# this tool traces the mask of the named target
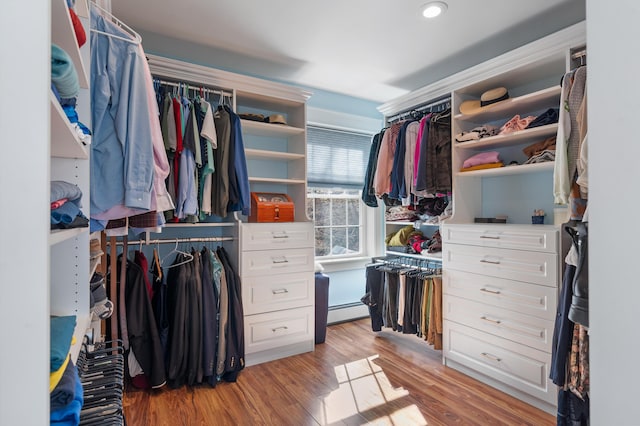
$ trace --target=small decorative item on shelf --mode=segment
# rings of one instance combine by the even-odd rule
[[[294,222],[294,204],[292,200],[287,194],[277,193],[251,192],[251,214],[249,217],[249,222]]]
[[[545,214],[544,210],[539,209],[535,209],[537,210],[534,210],[534,214],[532,217],[532,224],[544,224],[544,220]]]

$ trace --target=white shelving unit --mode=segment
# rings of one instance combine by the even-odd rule
[[[457,143],[454,136],[485,124],[500,126],[516,115],[536,115],[560,104],[560,80],[568,65],[571,49],[585,44],[586,25],[580,23],[406,95],[378,108],[387,117],[433,100],[451,96],[453,116],[452,130],[453,216],[441,225],[442,238],[444,346],[443,361],[447,365],[551,413],[556,411],[556,388],[548,379],[553,329],[560,277],[562,251],[559,227],[552,225],[531,225],[531,213],[535,209],[553,210],[553,162],[524,165],[525,156],[521,149],[557,134],[558,124],[552,124],[468,142]],[[474,114],[460,114],[459,105],[466,100],[479,99],[482,93],[497,87],[506,87],[511,98]],[[505,165],[517,160],[519,165],[465,172],[460,172],[465,159],[484,151],[498,151]],[[475,217],[493,217],[503,210],[509,210],[508,224],[475,223]],[[388,222],[387,227],[406,226],[406,222]]]
[[[52,230],[48,237],[50,249],[50,315],[57,316],[76,315],[75,342],[70,351],[73,361],[77,359],[85,334],[91,323],[91,316],[89,308],[89,282],[91,272],[89,262],[89,227],[62,230]],[[88,148],[83,145],[52,92],[49,90],[50,128],[50,180],[61,180],[78,185],[82,192],[82,212],[89,218],[90,180]],[[51,40],[68,53],[78,74],[80,91],[76,108],[80,120],[90,127],[89,62],[89,40],[79,49],[65,0],[52,0],[51,5]],[[80,17],[87,34],[90,32],[88,18]]]
[[[269,123],[240,119],[251,192],[287,193],[295,203],[295,223],[247,223],[247,218],[238,213],[234,216],[237,221],[224,224],[215,223],[185,224],[176,225],[186,230],[193,227],[233,226],[236,238],[232,244],[233,259],[241,276],[245,309],[245,363],[250,365],[313,350],[314,344],[314,292],[313,259],[314,229],[306,214],[306,102],[311,94],[298,88],[152,55],[148,55],[152,75],[174,80],[207,85],[232,93],[236,113],[256,113],[267,117],[273,114],[283,115],[287,124]]]

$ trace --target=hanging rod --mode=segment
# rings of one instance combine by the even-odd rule
[[[235,239],[232,237],[195,237],[191,238],[181,238],[165,239],[133,240],[129,240],[126,245],[138,245],[142,244],[146,245],[159,244],[175,244],[184,243],[207,242],[217,242],[232,241]],[[115,246],[123,246],[123,241],[117,241]],[[107,245],[109,242],[107,239]]]
[[[213,89],[201,84],[196,83],[178,82],[165,80],[157,77],[153,77],[154,81],[159,83],[162,85],[170,86],[178,88],[182,87],[185,88],[188,86],[188,90],[192,90],[197,91],[201,90],[205,91],[209,93],[225,96],[232,97],[233,93],[222,90]]]
[[[586,48],[582,48],[584,49],[581,49],[572,53],[571,56],[572,59],[576,59],[581,58],[587,56],[587,53]]]
[[[441,269],[442,265],[442,261],[433,259],[424,259],[412,258],[399,255],[397,256],[391,256],[373,257],[372,259],[373,263],[380,263],[395,266],[411,268],[423,271],[429,271],[435,269]]]
[[[419,106],[408,111],[403,112],[390,117],[386,120],[389,122],[394,122],[398,120],[402,119],[415,113],[420,112],[431,109],[434,107],[444,105],[449,109],[451,104],[451,97],[447,97],[431,102],[431,103]]]

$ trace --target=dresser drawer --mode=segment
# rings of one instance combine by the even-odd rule
[[[313,272],[303,272],[299,273],[246,277],[242,283],[243,300],[244,314],[248,315],[313,305],[315,280]]]
[[[554,405],[557,403],[557,388],[548,378],[551,355],[537,350],[448,321],[444,321],[444,355],[446,359],[450,359],[539,399]]]
[[[557,288],[533,284],[476,274],[447,269],[443,271],[443,293],[449,295],[467,299],[544,319],[555,321],[556,314],[558,293]]]
[[[286,274],[296,272],[312,272],[314,269],[314,248],[303,248],[299,249],[279,250],[251,251],[241,253],[241,277],[263,277],[274,274]]]
[[[313,307],[307,307],[261,314],[245,316],[244,320],[245,338],[245,352],[252,353],[275,348],[296,343],[302,341],[314,339],[314,311]]]
[[[469,300],[448,295],[444,295],[443,302],[443,318],[447,320],[468,326],[542,351],[550,353],[551,351],[554,321],[530,316]]]
[[[556,229],[551,227],[538,227],[535,225],[523,225],[513,226],[501,224],[497,224],[491,225],[483,224],[481,225],[444,225],[443,233],[442,237],[443,243],[466,244],[484,247],[489,247],[536,251],[554,253],[558,253],[558,233]]]
[[[314,247],[314,228],[312,222],[290,222],[288,223],[243,223],[240,227],[240,237],[242,244],[241,246],[243,251]]]
[[[449,269],[477,273],[490,276],[539,284],[548,286],[557,287],[558,275],[557,254],[481,247],[455,244],[443,244],[443,266],[445,270]]]

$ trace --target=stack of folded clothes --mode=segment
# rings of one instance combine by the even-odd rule
[[[83,227],[87,227],[89,222],[80,209],[82,207],[81,202],[82,192],[78,186],[64,181],[52,181],[50,193],[51,211],[50,224],[51,222],[51,229],[65,229]]]
[[[76,366],[71,361],[69,353],[76,324],[76,316],[50,317],[50,425],[70,425],[79,424],[80,413],[83,403],[83,390]]]
[[[499,135],[505,135],[509,134],[526,129],[536,118],[536,116],[529,116],[522,118],[517,114],[504,124],[501,127],[499,131]]]
[[[499,134],[500,129],[494,126],[486,124],[481,126],[476,127],[467,132],[462,132],[455,137],[457,142],[465,142],[477,140],[488,137],[495,136]]]
[[[528,157],[524,164],[530,164],[546,162],[555,160],[556,138],[554,135],[542,141],[537,142],[528,146],[523,149],[524,154]]]
[[[406,206],[393,206],[388,209],[385,213],[385,221],[413,221],[417,219],[418,215],[416,211]]]
[[[471,157],[464,161],[463,166],[461,170],[462,172],[469,171],[485,169],[502,167],[504,164],[500,158],[499,152],[495,151],[489,151],[485,152],[482,152]]]

